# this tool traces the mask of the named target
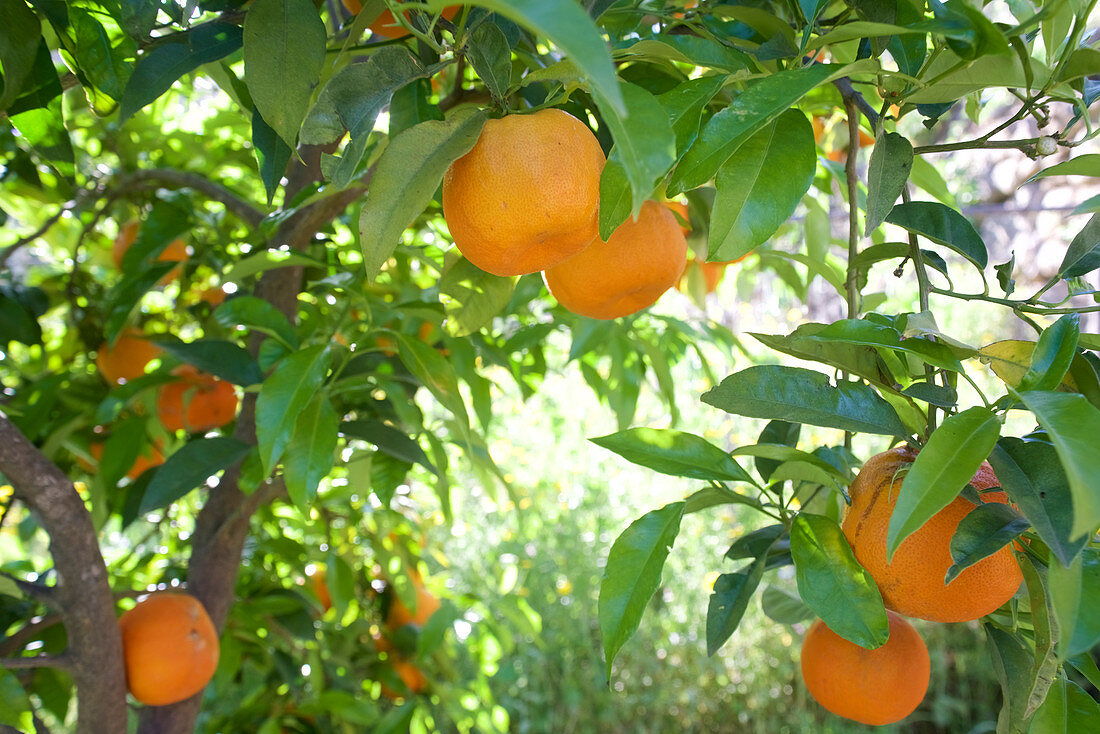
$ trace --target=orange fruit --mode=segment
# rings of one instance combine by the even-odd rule
[[[833,714],[868,725],[883,725],[900,721],[913,712],[925,697],[930,677],[930,661],[926,646],[918,633],[903,617],[889,611],[889,638],[885,644],[873,650],[868,650],[837,635],[820,620],[815,621],[806,634],[801,651],[801,671],[806,688],[817,702]]]
[[[143,704],[158,706],[179,702],[199,693],[211,679],[216,669],[219,651],[218,635],[202,603],[188,594],[176,592],[158,592],[147,597],[122,616],[119,622],[122,638],[127,684],[132,695]]]
[[[825,127],[825,117],[818,115],[814,115],[811,121],[815,142],[820,145],[824,137]]]
[[[162,424],[169,431],[185,430],[190,433],[209,430],[226,425],[235,418],[238,406],[238,398],[232,384],[202,372],[190,365],[185,365],[172,370],[181,380],[165,385],[159,392],[157,402],[158,414]]]
[[[606,159],[596,137],[584,123],[566,112],[553,108],[526,115],[512,115],[487,121],[475,146],[449,168],[443,180],[442,199],[443,213],[456,246],[469,261],[486,272],[504,276],[532,273],[551,267],[587,247],[598,235],[599,180]]]
[[[210,287],[202,291],[199,296],[200,300],[207,303],[213,307],[219,306],[225,301],[227,294],[221,287]]]
[[[123,381],[132,380],[145,374],[145,368],[148,363],[159,356],[161,352],[160,348],[144,338],[143,333],[136,329],[125,329],[117,338],[113,346],[106,341],[97,348],[96,364],[100,373],[109,384],[117,384]]]
[[[314,593],[321,605],[324,611],[328,611],[332,606],[332,601],[330,593],[327,586],[327,576],[325,568],[318,566],[313,566],[312,570],[307,572],[311,587]]]
[[[406,29],[397,23],[391,11],[387,7],[369,27],[373,34],[377,34],[390,39],[395,39],[407,35]],[[362,10],[362,4],[360,0],[341,0],[346,10],[354,16]],[[462,7],[458,5],[444,7],[441,13],[442,18],[451,21]]]
[[[415,613],[410,610],[394,592],[386,615],[385,624],[390,630],[396,630],[406,625],[411,624],[422,627],[441,606],[440,601],[426,589],[418,576],[413,576],[412,580],[416,591],[416,608]]]
[[[612,319],[634,313],[655,303],[664,292],[677,283],[686,266],[687,244],[680,226],[672,212],[660,203],[651,200],[644,203],[637,221],[629,219],[617,228],[605,243],[598,239],[589,247],[561,263],[546,270],[544,274],[548,288],[563,307],[574,313],[600,319]]]
[[[851,505],[846,511],[841,525],[857,559],[876,581],[887,607],[908,616],[942,622],[959,622],[977,619],[996,610],[1014,596],[1022,581],[1022,574],[1010,547],[1006,546],[964,570],[949,584],[944,584],[945,575],[952,564],[950,542],[959,523],[977,505],[959,496],[901,543],[889,564],[886,560],[886,540],[889,523],[903,479],[898,472],[907,468],[917,456],[916,450],[902,445],[877,455],[866,462],[850,488]],[[989,464],[984,462],[969,484],[979,491],[1001,486]],[[980,495],[983,502],[1007,502],[1004,492],[987,492]]]
[[[121,228],[112,248],[112,258],[116,268],[121,269],[125,253],[136,240],[140,227],[140,222],[133,221],[128,223]],[[176,239],[164,248],[158,256],[156,261],[165,262],[183,262],[188,259],[187,244],[181,239]],[[182,266],[178,266],[167,273],[158,281],[158,285],[166,285],[179,276],[182,271]]]
[[[155,442],[144,447],[132,466],[127,472],[125,476],[132,481],[137,479],[148,469],[159,466],[166,460],[161,451],[162,445],[159,441]],[[104,449],[104,443],[96,442],[89,445],[89,452],[98,463],[101,459]]]

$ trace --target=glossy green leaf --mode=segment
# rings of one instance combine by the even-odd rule
[[[315,498],[320,481],[331,472],[337,443],[339,418],[328,397],[322,393],[317,393],[305,406],[298,415],[286,452],[284,462],[284,477],[289,497],[302,513],[308,514]]]
[[[0,110],[6,110],[22,91],[25,82],[33,71],[37,49],[42,39],[41,24],[37,16],[27,6],[23,0],[0,0],[0,16],[4,21],[4,26],[0,31],[0,65],[3,69],[2,88],[0,95]]]
[[[174,83],[203,64],[218,60],[232,54],[242,46],[243,35],[240,27],[227,22],[215,21],[197,25],[189,31],[173,37],[172,41],[152,46],[140,56],[127,83],[120,102],[119,120],[124,121],[169,90]]]
[[[280,362],[273,373],[263,383],[256,402],[256,428],[261,460],[265,471],[270,474],[291,441],[299,415],[311,401],[323,382],[328,370],[332,355],[330,348],[318,345],[293,353]]]
[[[232,437],[195,437],[170,456],[156,471],[142,496],[139,513],[143,514],[164,508],[184,497],[196,488],[203,487],[210,477],[232,466],[245,457],[252,447]]]
[[[812,183],[817,164],[816,149],[812,127],[803,112],[793,109],[780,114],[775,121],[748,138],[719,168],[715,182],[716,192],[709,230],[708,260],[727,261],[740,258],[772,236],[781,225],[789,219]],[[775,171],[784,171],[782,176],[775,175]]]
[[[509,303],[515,291],[516,278],[494,275],[482,270],[464,258],[457,258],[447,265],[438,284],[439,292],[447,296],[446,313],[453,326],[450,333],[454,336],[461,337],[476,333],[491,323],[495,317],[500,316]]]
[[[807,68],[782,71],[753,82],[727,107],[712,117],[674,170],[669,186],[669,194],[673,195],[696,188],[710,180],[739,147],[789,109],[811,90],[842,73],[841,66],[818,64]]]
[[[826,328],[829,324],[813,323],[799,325],[790,335],[764,335],[750,332],[750,335],[772,349],[801,359],[819,362],[868,380],[873,384],[884,385],[893,385],[895,380],[886,370],[885,365],[875,349],[869,347],[839,342],[820,341],[812,338]]]
[[[933,366],[961,373],[963,368],[960,362],[947,345],[920,337],[903,338],[897,329],[862,319],[842,319],[826,326],[809,338],[825,341],[838,341],[869,346],[880,347],[912,354]]]
[[[866,649],[873,649],[885,644],[889,635],[888,619],[879,590],[874,580],[855,558],[842,530],[836,521],[824,516],[801,512],[795,517],[791,527],[791,551],[794,561],[799,593],[804,603],[814,611],[833,632]]]
[[[727,452],[696,435],[674,430],[639,427],[601,437],[589,439],[595,444],[614,452],[631,462],[665,474],[704,480],[733,481],[753,483],[752,479],[744,470]]]
[[[970,221],[956,210],[936,202],[909,202],[894,206],[891,212],[886,216],[885,221],[924,237],[936,243],[951,248],[972,262],[980,269],[984,269],[988,261],[988,255],[985,243]]]
[[[758,437],[757,444],[776,444],[796,448],[801,432],[801,424],[780,420],[773,420],[767,424]],[[766,481],[780,464],[782,460],[756,455],[754,459],[754,465],[759,475]]]
[[[71,177],[75,171],[75,158],[68,130],[65,126],[60,82],[53,64],[49,47],[44,41],[39,43],[31,77],[24,86],[32,86],[9,107],[7,112],[16,132],[40,155],[63,175]]]
[[[319,81],[324,62],[327,32],[311,0],[254,0],[249,7],[244,23],[243,38],[244,78],[255,105],[264,119],[292,149],[296,146],[299,129],[306,115],[313,89]]]
[[[279,186],[293,152],[283,139],[264,120],[258,108],[254,108],[252,114],[252,137],[253,149],[267,196],[268,204],[270,205]]]
[[[223,282],[229,282],[243,284],[251,276],[279,268],[300,266],[314,268],[326,268],[326,263],[303,254],[281,250],[271,250],[265,249],[243,258],[234,263],[222,277]]]
[[[765,615],[770,619],[780,624],[791,625],[802,623],[814,618],[816,614],[800,598],[784,589],[774,586],[767,586],[761,595],[761,607]]]
[[[953,52],[945,50],[921,72],[924,78],[935,81],[927,86],[922,87],[907,95],[904,101],[915,104],[943,103],[952,102],[976,91],[998,87],[1027,89],[1029,77],[1035,79],[1047,79],[1051,71],[1035,58],[1028,59],[1028,69],[1017,55],[991,55],[978,58],[968,63]]]
[[[1100,601],[1100,551],[1094,548],[1086,548],[1082,554],[1067,568],[1056,562],[1050,565],[1049,574],[1052,600],[1056,609],[1061,612],[1059,600],[1068,596],[1072,598],[1072,604],[1067,605],[1066,614],[1059,614],[1061,637],[1059,643],[1059,653],[1064,658],[1086,654],[1100,642],[1100,615],[1096,614],[1096,606]],[[1068,594],[1058,593],[1058,586],[1068,586]]]
[[[346,436],[363,440],[372,443],[388,455],[408,463],[418,463],[438,476],[439,471],[427,456],[417,441],[403,432],[384,423],[374,420],[343,421],[339,427],[340,433]]]
[[[721,574],[715,581],[709,598],[706,622],[707,651],[709,656],[713,656],[735,632],[763,576],[765,566],[766,554],[762,554],[744,569],[738,572]]]
[[[122,96],[132,69],[132,60],[136,51],[135,44],[129,37],[110,33],[90,9],[69,4],[68,11],[71,43],[63,43],[64,50],[72,56],[83,78],[85,91],[95,110],[102,115],[112,111]]]
[[[669,115],[676,138],[676,151],[685,150],[698,135],[702,111],[721,89],[726,81],[722,75],[709,75],[686,81],[666,92],[658,95],[657,100]]]
[[[1032,354],[1030,367],[1020,382],[1016,389],[1020,391],[1037,390],[1053,390],[1061,384],[1077,352],[1080,316],[1075,313],[1064,315],[1042,332]]]
[[[263,382],[263,375],[258,365],[248,352],[236,343],[217,339],[203,339],[185,343],[177,338],[165,337],[154,340],[156,344],[175,357],[198,368],[203,371],[244,387]]]
[[[703,402],[731,413],[755,418],[780,419],[856,432],[903,436],[909,434],[894,409],[871,389],[861,383],[842,381],[833,386],[826,375],[802,368],[772,365],[749,367],[725,378],[720,384],[702,395]]]
[[[31,731],[25,727],[32,726],[31,721],[32,709],[30,699],[14,674],[6,669],[0,667],[0,725],[20,728],[25,731]]]
[[[606,665],[606,675],[609,681],[615,656],[636,630],[647,605],[660,584],[662,571],[669,552],[679,532],[684,506],[684,502],[676,502],[648,513],[632,523],[616,540],[609,553],[599,592],[598,611]]]
[[[1100,178],[1100,154],[1093,153],[1078,156],[1054,165],[1040,171],[1029,178],[1022,185],[1028,184],[1040,179],[1052,176],[1061,176],[1076,175]],[[1095,53],[1095,49],[1090,49]]]
[[[1100,213],[1093,216],[1071,242],[1059,267],[1059,276],[1063,278],[1070,278],[1083,276],[1100,267]]]
[[[891,558],[902,541],[955,499],[990,454],[1000,433],[1001,421],[992,411],[983,407],[974,407],[947,418],[931,435],[927,443],[920,451],[903,480],[887,534],[887,560]]]
[[[1053,445],[1044,441],[1028,440],[1012,437],[1001,437],[988,459],[999,481],[1011,500],[1027,518],[1037,533],[1063,565],[1068,565],[1085,544],[1088,536],[1073,533],[1073,512],[1072,497],[1067,478]]]
[[[641,58],[653,60],[668,60],[733,73],[751,69],[755,66],[752,57],[742,51],[703,37],[691,35],[674,35],[666,34],[655,38],[645,38],[625,47],[616,49],[615,54],[617,58]]]
[[[1020,392],[1019,397],[1047,432],[1066,473],[1073,499],[1074,519],[1071,533],[1075,536],[1094,533],[1100,524],[1100,451],[1097,451],[1096,437],[1100,435],[1100,410],[1080,395],[1050,392]]]
[[[742,504],[759,509],[761,505],[757,499],[736,492],[723,485],[713,485],[704,487],[685,498],[685,515],[705,510],[716,506],[732,504]]]
[[[1022,721],[1032,683],[1032,656],[1011,634],[991,624],[987,623],[983,625],[989,643],[994,670],[1000,683],[1003,699],[999,720],[1007,728],[1012,721]]]
[[[291,347],[296,347],[298,343],[295,333],[285,315],[268,302],[253,296],[240,296],[227,301],[215,309],[213,317],[218,324],[226,328],[243,326],[258,332],[275,336]]]
[[[1100,723],[1100,704],[1077,684],[1063,677],[1059,677],[1050,689],[1044,702],[1032,718],[1028,734],[1074,734],[1095,730]]]
[[[903,193],[913,166],[913,149],[911,143],[904,137],[896,133],[886,133],[876,141],[872,151],[868,167],[867,197],[865,231],[868,235],[886,220],[887,216]]]
[[[512,67],[511,60],[511,51],[507,38],[498,26],[491,22],[483,22],[474,29],[467,50],[467,57],[478,75],[495,99],[503,100],[509,87]]]
[[[396,334],[399,357],[409,370],[459,422],[459,429],[468,434],[469,428],[469,419],[464,400],[459,388],[458,380],[453,365],[435,349],[415,338],[402,334]]]
[[[966,568],[998,551],[1030,526],[1029,521],[1007,505],[991,502],[980,505],[966,515],[959,524],[950,542],[950,551],[953,562],[945,577],[945,584],[949,584]]]
[[[950,387],[926,382],[916,382],[902,390],[902,394],[939,407],[952,408],[958,404],[958,395],[956,390]]]
[[[403,232],[432,200],[446,171],[453,162],[467,153],[477,141],[486,119],[486,114],[473,108],[463,108],[446,121],[427,121],[406,130],[392,139],[377,162],[359,219],[360,244],[368,277],[374,278],[399,244]]]

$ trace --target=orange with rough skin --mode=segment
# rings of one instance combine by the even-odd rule
[[[97,348],[96,364],[100,373],[109,384],[117,384],[123,381],[132,380],[145,374],[145,367],[154,359],[160,357],[161,349],[150,341],[137,329],[126,329],[118,336],[113,345],[106,341]]]
[[[198,600],[188,594],[175,592],[158,592],[145,598],[119,619],[128,689],[137,700],[147,705],[160,706],[182,701],[200,692],[212,678],[217,665],[219,646],[217,633],[205,609]]]
[[[189,364],[173,369],[173,374],[179,377],[179,381],[168,384],[161,388],[157,399],[158,415],[162,424],[169,431],[185,430],[190,433],[209,430],[226,425],[236,417],[238,400],[233,384],[202,372]]]
[[[161,450],[162,446],[159,441],[143,447],[137,458],[125,476],[132,481],[138,479],[146,470],[162,465],[165,460]],[[89,446],[89,452],[96,462],[101,461],[105,444],[96,442]]]
[[[443,180],[442,197],[443,213],[456,246],[469,261],[486,272],[503,276],[533,273],[553,266],[586,248],[598,235],[599,181],[606,158],[596,138],[587,126],[567,112],[553,108],[526,115],[513,115],[487,121],[475,146],[449,168]]]
[[[140,223],[136,221],[132,221],[123,226],[113,244],[112,251],[112,259],[117,269],[121,270],[124,255],[137,239]],[[181,239],[177,239],[168,244],[157,257],[158,262],[183,262],[188,259],[187,244]],[[178,277],[182,271],[182,266],[178,266],[167,273],[158,281],[158,285],[166,285]]]
[[[544,274],[548,288],[563,307],[574,313],[599,319],[612,319],[634,313],[655,303],[663,293],[678,282],[686,266],[687,244],[680,226],[672,212],[664,205],[651,200],[644,203],[637,221],[630,219],[617,227],[605,243],[598,239],[589,247],[560,264],[546,270]]]
[[[1022,574],[1010,547],[1006,546],[964,570],[949,584],[944,584],[945,575],[953,563],[950,552],[950,542],[959,523],[977,505],[959,496],[901,543],[889,564],[886,559],[886,541],[889,524],[904,477],[901,473],[916,459],[917,451],[907,446],[900,446],[874,456],[866,462],[850,488],[851,506],[846,510],[842,527],[857,559],[876,581],[887,607],[908,616],[942,622],[961,622],[977,619],[996,610],[1014,596],[1022,581]],[[1001,485],[989,464],[984,462],[970,483],[979,492]],[[1002,492],[985,492],[980,495],[983,502],[1005,503],[1008,497]]]
[[[851,720],[870,725],[883,725],[897,722],[911,714],[919,705],[927,692],[930,676],[930,661],[926,646],[917,632],[903,617],[889,611],[889,638],[885,644],[873,650],[868,650],[843,638],[832,631],[819,618],[808,630],[801,649],[801,671],[807,689],[816,701],[830,712]]]

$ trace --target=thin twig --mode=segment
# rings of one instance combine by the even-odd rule
[[[39,632],[62,622],[61,614],[50,614],[33,618],[28,624],[7,637],[0,640],[0,657],[12,656],[16,653],[24,649],[25,645],[35,637]]]
[[[8,259],[18,250],[34,241],[45,234],[65,213],[74,209],[79,205],[80,197],[77,197],[61,206],[55,214],[50,217],[34,232],[19,239],[0,253],[0,269],[3,269]]]
[[[46,667],[70,671],[72,662],[68,655],[64,654],[57,655],[41,655],[28,657],[0,658],[0,668],[5,668],[10,670],[25,669],[34,669]]]
[[[832,81],[833,85],[837,88],[845,102],[846,106],[850,103],[854,104],[867,119],[873,130],[877,131],[880,124],[880,117],[878,113],[867,101],[862,94],[854,88],[849,78],[843,77]],[[849,119],[852,115],[849,111]]]
[[[8,579],[16,584],[24,594],[48,606],[54,606],[57,604],[56,591],[55,587],[48,586],[41,584],[27,581],[9,573],[0,571],[0,576]]]
[[[227,188],[198,174],[170,169],[148,169],[131,172],[125,175],[120,182],[121,187],[127,188],[145,185],[156,185],[168,188],[191,188],[224,205],[227,209],[252,227],[258,226],[266,216],[264,212]]]

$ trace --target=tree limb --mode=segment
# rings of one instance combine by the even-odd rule
[[[58,655],[42,655],[26,657],[0,658],[0,668],[5,668],[10,670],[23,669],[34,669],[48,667],[69,671],[72,669],[72,659],[66,654]]]
[[[46,605],[53,607],[57,605],[57,588],[38,583],[30,582],[5,572],[0,571],[0,576],[8,579],[17,585],[21,591],[29,597]]]
[[[191,188],[224,205],[230,211],[251,227],[258,226],[266,216],[264,212],[251,204],[227,188],[198,174],[170,169],[147,169],[132,172],[123,177],[121,184],[124,188],[138,187],[145,185],[156,185],[168,188]]]

